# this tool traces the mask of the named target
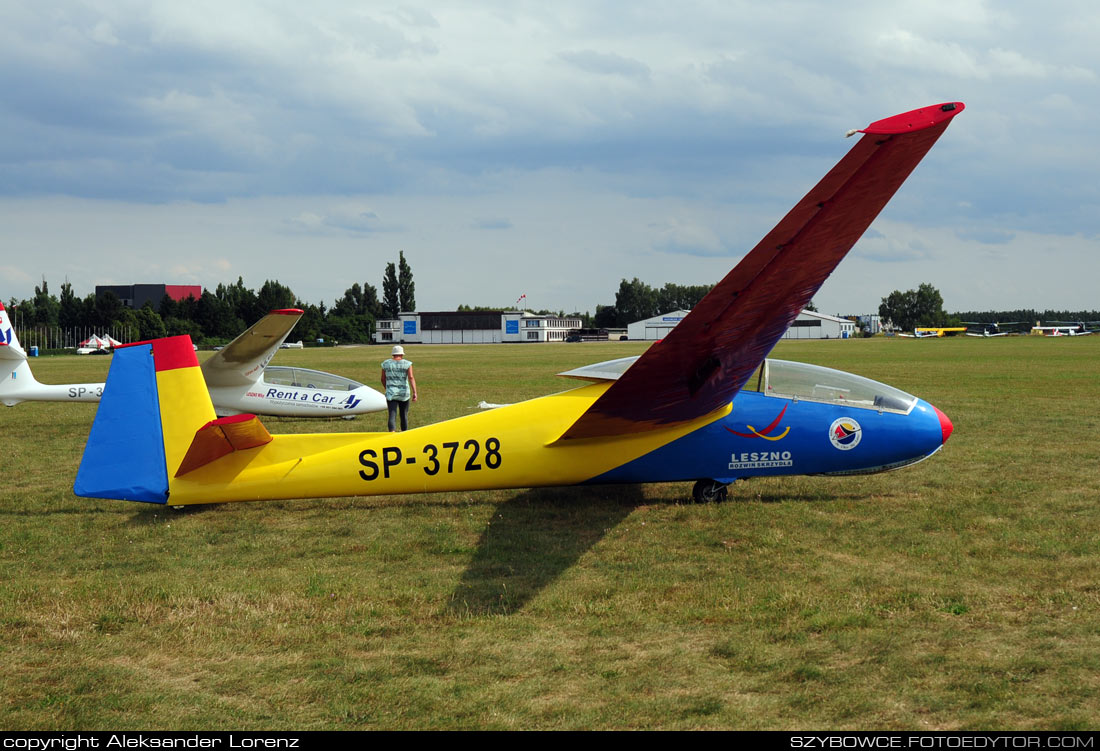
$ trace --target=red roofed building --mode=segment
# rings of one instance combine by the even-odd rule
[[[136,309],[143,307],[146,302],[150,302],[154,309],[158,309],[165,294],[175,301],[182,301],[189,297],[193,297],[197,300],[202,296],[202,285],[134,284],[136,285],[96,285],[95,293],[97,297],[108,291],[112,292],[128,307]]]

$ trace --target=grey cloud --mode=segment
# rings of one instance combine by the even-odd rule
[[[614,75],[644,81],[649,79],[651,75],[651,69],[642,62],[612,53],[597,52],[592,50],[583,50],[559,53],[559,58],[582,71],[600,75]]]

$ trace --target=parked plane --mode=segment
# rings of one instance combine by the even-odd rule
[[[293,417],[347,417],[386,409],[386,403],[382,394],[372,388],[338,375],[302,368],[267,365],[304,312],[297,309],[273,311],[205,361],[201,367],[217,415],[228,416],[244,412]],[[6,340],[6,347],[0,347],[0,374],[6,377],[0,385],[0,400],[9,407],[24,401],[99,401],[104,389],[104,383],[53,385],[41,384],[34,379],[25,354],[0,304],[0,340]]]
[[[1042,326],[1037,325],[1032,328],[1032,333],[1055,337],[1060,336],[1080,336],[1092,334],[1093,330],[1084,322],[1049,322],[1056,325]],[[1097,322],[1090,322],[1094,324]]]
[[[96,416],[75,483],[77,495],[179,505],[225,501],[415,493],[559,485],[696,480],[693,495],[699,500],[721,500],[733,480],[755,476],[801,474],[847,475],[880,472],[914,464],[939,451],[953,430],[950,420],[931,404],[884,384],[822,367],[764,359],[783,333],[964,105],[949,102],[881,120],[862,130],[864,137],[659,344],[638,356],[563,373],[587,382],[579,388],[397,433],[271,435],[253,414],[217,419],[188,337],[177,337],[129,346],[115,353],[105,397]]]
[[[1011,327],[1025,325],[1021,322],[962,322],[967,326],[966,335],[973,337],[982,337],[984,338],[1017,335],[1021,333],[1019,330],[1003,330],[1002,327]]]
[[[903,333],[899,333],[898,336],[913,338],[940,338],[946,336],[953,336],[959,333],[966,332],[966,327],[916,327],[913,334]]]
[[[34,377],[29,366],[26,353],[21,346],[4,306],[0,302],[0,380],[0,402],[9,407],[24,401],[53,401],[98,402],[103,392],[104,383],[94,383],[52,385],[39,383]]]

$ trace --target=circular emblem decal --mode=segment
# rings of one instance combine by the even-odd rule
[[[862,435],[862,428],[855,419],[848,417],[842,417],[834,421],[829,428],[829,439],[834,447],[844,451],[853,449],[860,443]]]

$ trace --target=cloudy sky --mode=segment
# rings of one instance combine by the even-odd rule
[[[29,297],[44,275],[55,293],[66,277],[81,296],[103,283],[168,282],[214,285],[241,277],[250,288],[277,278],[308,302],[331,304],[353,282],[380,284],[384,266],[403,250],[412,267],[421,311],[471,304],[510,306],[524,293],[531,307],[585,311],[612,302],[620,279],[638,277],[651,285],[715,283],[852,146],[844,131],[920,106],[959,99],[968,105],[815,299],[821,310],[840,313],[872,312],[888,292],[930,282],[942,291],[947,309],[1100,308],[1100,147],[1100,5],[1091,0],[1043,3],[931,0],[903,5],[874,2],[608,1],[259,1],[0,0],[0,299]]]

